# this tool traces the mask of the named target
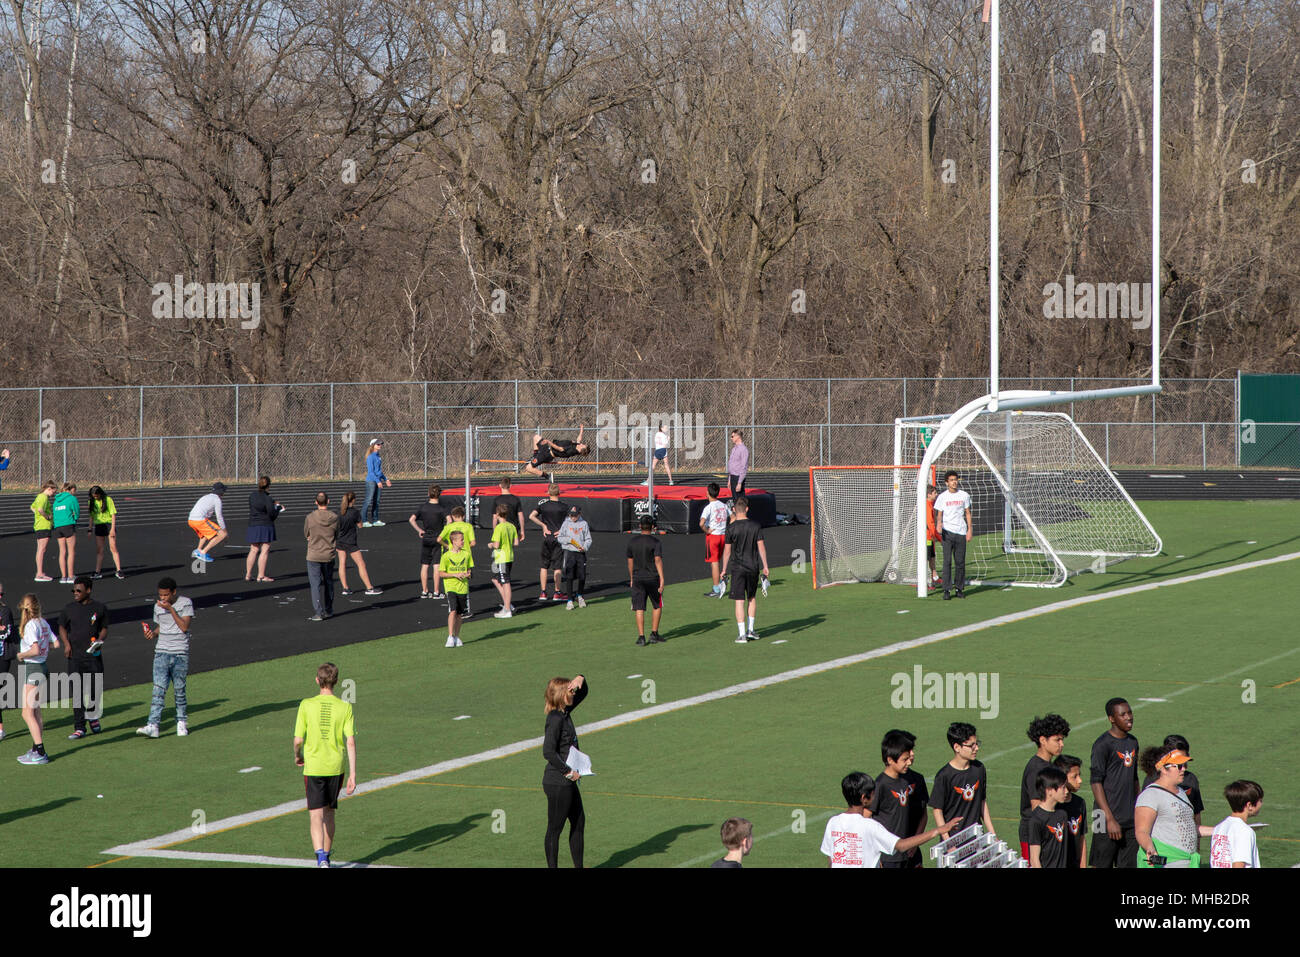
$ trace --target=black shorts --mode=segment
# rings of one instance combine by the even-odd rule
[[[503,585],[510,584],[510,573],[513,563],[512,561],[507,563],[498,563],[491,566],[494,570],[492,573],[493,580]]]
[[[928,541],[927,546],[927,555],[929,559],[934,559],[936,554],[935,549],[935,545],[933,541]]]
[[[439,564],[441,556],[441,547],[437,541],[428,541],[421,539],[420,564],[423,566]]]
[[[464,594],[447,591],[446,595],[448,606],[448,614],[456,614],[465,615],[468,610],[468,595]]]
[[[34,530],[34,534],[37,540],[47,540],[51,537],[52,533],[51,529],[42,529],[38,530]]]
[[[307,805],[309,810],[326,808],[337,809],[339,796],[346,782],[345,775],[341,773],[334,776],[304,776]]]
[[[553,450],[548,446],[542,445],[534,453],[529,464],[534,467],[553,462],[554,458]]]
[[[60,538],[71,538],[75,536],[76,532],[76,527],[72,525],[67,525],[58,527],[53,530],[55,537]]]
[[[731,574],[731,598],[737,600],[751,600],[756,596],[760,577],[760,571],[740,568],[733,568]]]
[[[356,541],[343,543],[344,542],[336,543],[336,550],[341,553],[348,554],[357,553],[361,551],[357,542]]]
[[[563,550],[562,545],[558,539],[552,538],[543,540],[541,549],[540,566],[542,570],[560,570],[563,565]]]
[[[94,535],[97,537],[108,537],[112,528],[112,523],[95,523],[93,527],[94,529]]]
[[[662,597],[659,587],[659,579],[651,579],[633,580],[631,589],[632,607],[634,611],[644,611],[648,603],[656,609],[660,609],[662,605]]]

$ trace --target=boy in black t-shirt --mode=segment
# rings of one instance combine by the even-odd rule
[[[987,832],[994,833],[991,816],[986,800],[987,781],[985,765],[975,759],[980,747],[975,726],[964,722],[954,722],[947,729],[947,739],[953,751],[953,758],[935,774],[931,796],[935,803],[932,809],[937,824],[941,826],[954,817],[961,818],[957,831],[982,822]]]
[[[99,719],[102,713],[102,700],[104,665],[100,648],[95,646],[106,638],[109,617],[107,607],[92,598],[92,580],[87,576],[77,576],[73,589],[74,601],[64,607],[58,620],[58,632],[67,657],[66,674],[77,676],[73,692],[74,729],[68,739],[75,740],[87,736],[87,717],[89,733],[98,734],[101,729]]]
[[[563,564],[563,552],[562,545],[556,536],[568,515],[568,506],[559,499],[559,487],[552,483],[548,489],[548,498],[540,501],[529,516],[529,520],[541,528],[543,532],[540,561],[540,601],[547,601],[546,585],[548,572],[553,576],[553,599],[557,601],[568,599],[560,590],[560,582]]]
[[[502,520],[498,510],[503,503],[507,506],[507,520],[514,524],[518,533],[516,544],[524,541],[526,532],[520,499],[511,492],[511,479],[506,477],[499,480],[500,494],[495,497],[492,506],[492,529]]]
[[[755,631],[756,595],[762,581],[766,581],[769,573],[766,551],[761,525],[747,516],[748,500],[743,495],[737,497],[733,503],[734,519],[725,532],[722,564],[724,572],[730,571],[732,584],[731,595],[736,604],[736,617],[739,633],[736,643],[760,640]],[[748,612],[748,629],[745,620],[746,604]]]
[[[724,857],[710,864],[710,869],[739,869],[743,867],[742,860],[751,851],[753,844],[752,834],[753,826],[751,822],[742,818],[730,818],[721,825],[721,839],[726,851]]]
[[[1135,831],[1135,807],[1138,794],[1138,740],[1130,733],[1134,723],[1132,710],[1125,699],[1113,698],[1106,702],[1105,710],[1111,726],[1093,745],[1090,764],[1090,783],[1094,798],[1094,806],[1104,812],[1105,830],[1093,836],[1089,866],[1096,868],[1136,868],[1138,847]]]
[[[893,729],[885,734],[880,746],[885,769],[876,779],[870,806],[873,815],[887,830],[902,839],[925,833],[926,811],[929,795],[923,776],[911,769],[914,759],[915,736],[906,731]],[[921,868],[923,864],[920,849],[881,856],[881,868]]]
[[[1064,741],[1070,730],[1069,722],[1058,714],[1049,714],[1041,718],[1035,717],[1027,729],[1028,738],[1037,746],[1037,751],[1029,760],[1022,776],[1019,835],[1022,858],[1029,859],[1029,814],[1039,803],[1036,791],[1037,774],[1044,768],[1051,766],[1052,762],[1063,751]]]
[[[640,519],[640,534],[630,539],[626,551],[631,597],[638,633],[637,646],[645,646],[645,611],[648,602],[652,607],[652,631],[648,644],[661,643],[665,641],[659,634],[664,586],[664,577],[661,541],[651,533],[656,529],[654,519],[647,515]]]
[[[440,590],[441,574],[439,568],[441,549],[438,543],[438,536],[447,521],[447,512],[440,502],[441,487],[434,483],[428,487],[428,501],[417,509],[409,518],[409,523],[421,538],[420,565],[421,598],[441,598]],[[430,566],[434,567],[434,585],[431,593],[428,584]]]
[[[1066,833],[1067,855],[1067,868],[1085,868],[1087,864],[1087,846],[1088,818],[1086,801],[1077,793],[1082,789],[1081,760],[1073,756],[1062,754],[1054,760],[1053,765],[1065,773],[1070,797],[1061,807],[1066,813],[1068,827]]]
[[[1055,766],[1048,766],[1038,772],[1035,782],[1036,806],[1029,815],[1029,859],[1031,868],[1053,868],[1062,869],[1068,867],[1068,847],[1066,838],[1069,828],[1065,812],[1059,805],[1068,799],[1069,791],[1065,773]]]

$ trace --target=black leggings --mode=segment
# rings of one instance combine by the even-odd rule
[[[544,842],[547,866],[553,869],[558,867],[558,855],[560,834],[567,819],[570,826],[569,835],[569,846],[575,869],[583,868],[585,813],[578,785],[566,781],[562,784],[542,784],[547,798],[548,824]]]
[[[582,595],[585,589],[585,579],[587,567],[587,555],[583,552],[566,551],[563,571],[565,592],[572,598]]]

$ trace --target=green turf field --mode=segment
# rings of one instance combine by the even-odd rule
[[[1297,560],[1035,615],[584,734],[583,725],[1046,605],[1300,551],[1300,503],[1142,503],[1165,542],[1166,554],[1076,578],[1061,589],[972,590],[966,601],[921,600],[903,586],[849,585],[813,592],[809,576],[782,569],[759,609],[760,642],[736,646],[732,602],[707,599],[705,583],[671,586],[665,608],[665,645],[639,649],[625,598],[609,598],[571,612],[556,606],[505,620],[477,617],[463,627],[464,648],[444,649],[445,630],[375,640],[329,653],[355,697],[361,784],[540,737],[543,727],[542,692],[549,677],[585,673],[592,693],[574,717],[597,774],[583,781],[587,866],[703,866],[722,854],[717,826],[731,815],[751,818],[758,840],[746,866],[825,866],[818,849],[825,819],[840,809],[839,780],[849,770],[880,771],[879,738],[890,727],[918,734],[916,769],[930,779],[949,755],[943,733],[950,720],[977,725],[989,774],[991,808],[1001,836],[1014,841],[1020,772],[1032,749],[1023,731],[1033,715],[1057,710],[1075,726],[1065,750],[1087,760],[1092,742],[1105,728],[1103,702],[1116,694],[1130,699],[1143,746],[1178,731],[1190,739],[1210,825],[1227,813],[1221,786],[1236,777],[1254,778],[1266,788],[1259,852],[1265,867],[1300,863],[1300,812],[1284,787],[1285,743],[1300,737]],[[48,714],[50,765],[25,769],[12,761],[30,742],[18,714],[10,712],[0,753],[9,761],[0,820],[0,865],[195,866],[195,861],[102,852],[112,847],[174,834],[165,853],[232,855],[311,860],[299,769],[292,764],[291,737],[297,700],[314,692],[315,654],[194,675],[189,684],[191,737],[176,738],[169,696],[161,740],[139,738],[150,692],[144,685],[109,692],[101,736],[68,743],[69,712]],[[540,746],[369,792],[341,803],[334,859],[395,866],[539,866],[545,820]],[[925,672],[972,672],[998,676],[995,708],[895,708],[893,676]],[[221,819],[252,814],[236,827],[216,828]]]

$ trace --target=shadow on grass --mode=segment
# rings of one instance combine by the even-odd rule
[[[764,639],[777,634],[788,632],[796,633],[821,626],[828,620],[826,615],[818,613],[801,619],[795,619],[766,626],[756,623],[756,627]]]
[[[44,804],[27,808],[18,808],[0,813],[0,827],[15,821],[28,817],[40,815],[81,799],[75,796],[70,796],[49,801]]]
[[[357,863],[373,863],[384,858],[412,851],[423,851],[458,838],[473,830],[479,820],[490,816],[484,812],[467,816],[456,822],[430,826],[401,837],[391,838],[392,842],[363,857],[357,859]]]
[[[643,857],[667,853],[673,843],[678,837],[697,831],[714,828],[716,825],[711,822],[706,824],[685,825],[669,829],[651,837],[637,845],[614,853],[608,860],[596,866],[602,868],[615,868],[624,866]]]

